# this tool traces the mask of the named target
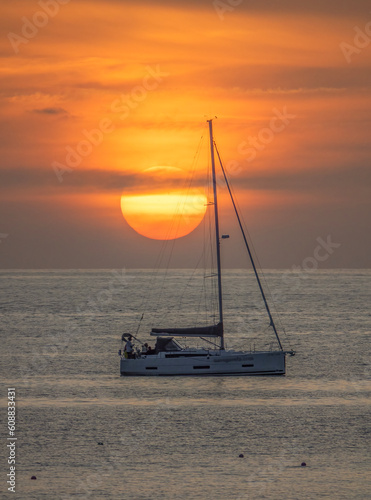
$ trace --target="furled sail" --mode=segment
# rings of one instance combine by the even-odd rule
[[[223,323],[217,323],[219,324],[209,326],[201,327],[179,328],[162,328],[164,329],[156,328],[152,328],[151,335],[167,335],[187,337],[195,337],[193,336],[202,337],[223,337]]]

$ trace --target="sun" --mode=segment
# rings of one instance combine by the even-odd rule
[[[184,178],[187,174],[182,169],[174,167],[152,167],[142,172],[144,185],[147,191],[134,194],[122,194],[121,199],[121,211],[128,224],[138,233],[148,238],[159,240],[169,240],[182,237],[193,231],[203,219],[207,206],[207,198],[200,188],[181,187],[180,184],[184,185]],[[151,191],[148,186],[152,185]]]

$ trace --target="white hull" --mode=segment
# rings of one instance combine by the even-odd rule
[[[198,349],[196,350],[184,350],[180,352],[160,352],[154,355],[144,355],[135,359],[129,359],[121,358],[120,367],[121,375],[126,376],[138,375],[147,376],[155,376],[180,375],[184,376],[215,375],[285,375],[285,351],[256,352],[222,351],[210,351]]]

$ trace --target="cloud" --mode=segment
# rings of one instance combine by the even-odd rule
[[[0,189],[12,190],[40,194],[44,192],[48,194],[52,191],[56,194],[77,193],[85,194],[98,193],[110,193],[119,195],[123,193],[143,193],[173,189],[187,189],[188,185],[187,181],[175,173],[170,173],[165,176],[150,172],[142,173],[131,173],[114,170],[77,170],[64,175],[63,182],[59,183],[51,168],[49,172],[44,169],[23,169],[5,169],[0,172]],[[278,172],[263,173],[246,169],[241,161],[241,171],[236,175],[229,175],[230,184],[236,189],[244,191],[270,191],[280,193],[309,195],[315,198],[319,196],[329,199],[335,199],[339,196],[352,196],[356,193],[359,202],[364,199],[363,194],[368,198],[368,189],[371,179],[371,173],[368,168],[361,165],[343,166],[328,168],[286,170],[282,169]],[[193,178],[192,188],[204,188],[206,184],[204,177]],[[224,182],[221,182],[219,187],[223,190]]]
[[[46,107],[48,108],[37,109],[33,109],[31,112],[39,114],[54,115],[61,115],[70,114],[65,109],[58,107]]]
[[[242,172],[240,176],[235,179],[236,187],[252,190],[262,190],[283,191],[295,193],[303,193],[324,194],[329,198],[340,193],[357,193],[360,198],[363,191],[369,197],[368,191],[371,180],[371,173],[369,168],[361,165],[353,165],[334,168],[325,167],[314,169],[282,171],[265,174],[246,172]],[[233,177],[230,182],[234,183]]]
[[[327,90],[331,91],[360,88],[369,88],[369,67],[351,67],[347,66],[341,67],[301,66],[297,65],[294,67],[286,65],[251,65],[247,68],[240,64],[219,66],[197,72],[197,80],[206,80],[225,88],[234,88],[247,91],[255,91],[259,89],[270,92],[276,90],[283,92],[297,91],[302,93],[315,90],[321,92]]]
[[[369,9],[369,0],[358,0],[355,2],[351,0],[344,0],[341,2],[338,0],[312,0],[309,2],[299,2],[296,0],[282,0],[279,2],[272,2],[272,0],[243,0],[239,3],[234,1],[235,7],[226,11],[228,15],[233,12],[237,13],[243,11],[252,13],[271,14],[277,15],[281,14],[294,13],[305,14],[309,13],[335,16],[366,15]],[[213,0],[161,0],[156,2],[156,6],[160,8],[191,9],[190,8],[215,11]],[[106,4],[132,5],[131,0],[111,0]],[[135,5],[142,4],[153,8],[153,3],[147,0],[138,0]],[[100,4],[102,0],[89,0],[89,4],[96,3]],[[224,5],[231,7],[232,3],[225,0]]]
[[[30,194],[33,191],[40,193],[43,189],[49,193],[51,188],[55,188],[56,192],[63,194],[70,191],[77,191],[82,193],[101,192],[105,192],[120,193],[124,191],[136,193],[167,189],[176,189],[187,188],[188,185],[187,180],[180,176],[177,172],[160,175],[151,172],[141,173],[131,173],[114,170],[97,170],[93,169],[87,170],[76,170],[64,174],[62,183],[59,182],[53,170],[26,168],[9,168],[0,170],[0,189],[15,190],[27,190]],[[200,180],[197,185],[201,185]]]

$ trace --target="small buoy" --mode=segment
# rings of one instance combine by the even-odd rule
[[[96,444],[100,445],[103,445],[103,442],[99,442]]]
[[[241,452],[241,454],[239,454],[239,458],[244,458],[244,456]]]
[[[36,476],[32,475],[34,476],[31,476],[31,480],[36,480],[37,479]]]
[[[301,464],[301,467],[305,467],[306,465],[305,461],[304,463],[303,461]]]

